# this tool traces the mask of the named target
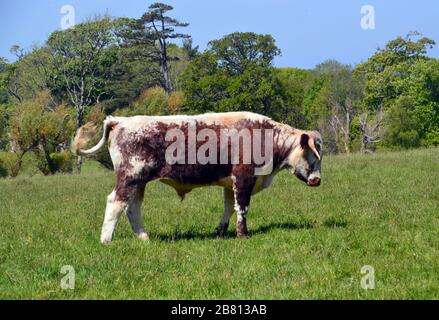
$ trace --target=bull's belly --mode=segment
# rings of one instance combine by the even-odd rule
[[[218,186],[226,188],[232,190],[233,186],[233,182],[231,177],[225,177],[211,183],[196,184],[192,183],[182,183],[173,179],[165,178],[157,179],[161,182],[174,188],[179,196],[182,200],[185,196],[185,195],[194,189],[197,188],[209,186]]]
[[[265,176],[259,176],[257,179],[252,191],[252,195],[253,195],[271,186],[273,178],[276,173],[273,173],[273,174]]]
[[[200,184],[186,183],[182,183],[173,179],[169,178],[163,178],[159,179],[159,181],[174,188],[179,196],[183,199],[185,195],[194,189],[197,188],[209,186],[219,186],[233,191],[233,181],[231,177],[225,177],[211,183]],[[258,177],[252,191],[252,194],[255,194],[270,186],[272,182],[274,175],[270,175],[268,176],[262,176]]]

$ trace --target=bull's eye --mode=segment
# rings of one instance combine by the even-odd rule
[[[321,154],[321,144],[320,143],[316,143],[315,145],[316,149],[319,154],[320,156]]]

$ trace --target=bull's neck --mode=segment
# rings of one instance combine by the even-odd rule
[[[274,132],[273,136],[274,140],[274,150],[273,154],[276,163],[276,167],[280,170],[284,169],[287,163],[290,153],[297,148],[300,147],[300,138],[302,131],[294,128],[288,125],[280,123],[276,123]]]

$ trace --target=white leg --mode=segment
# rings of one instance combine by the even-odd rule
[[[226,233],[229,225],[229,221],[234,211],[234,196],[233,191],[224,188],[224,208],[223,215],[221,219],[219,224],[216,229],[217,231],[217,235],[221,237],[225,236]]]
[[[127,206],[127,203],[122,201],[117,201],[115,197],[115,190],[107,197],[107,202],[104,220],[101,233],[101,243],[105,244],[111,242],[114,230],[120,216]]]
[[[139,189],[136,194],[136,195],[128,207],[127,212],[128,217],[134,233],[136,234],[139,239],[144,240],[148,240],[149,238],[143,227],[141,215],[141,207],[143,199],[143,195],[144,189]]]

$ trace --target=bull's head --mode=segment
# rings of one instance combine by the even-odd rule
[[[296,177],[305,182],[308,186],[315,187],[320,185],[321,180],[322,140],[321,135],[315,131],[301,133],[300,139],[300,143],[297,147],[293,149],[288,157],[287,164],[289,171],[295,175]]]

